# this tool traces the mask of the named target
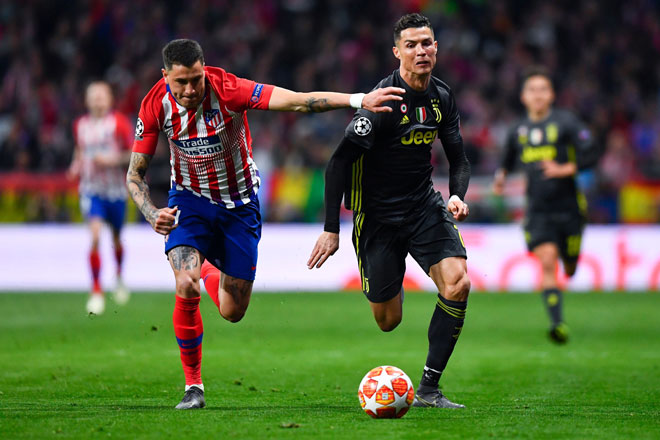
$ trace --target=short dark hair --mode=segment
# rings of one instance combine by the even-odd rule
[[[554,88],[553,80],[549,70],[545,66],[539,65],[531,65],[523,70],[520,84],[522,89],[529,78],[539,76],[546,78]]]
[[[199,60],[203,66],[204,62],[203,52],[201,47],[198,42],[190,39],[177,39],[171,41],[163,47],[162,51],[163,63],[166,70],[171,70],[174,64],[178,64],[187,67],[192,67]]]
[[[395,45],[399,40],[401,36],[401,32],[406,29],[410,28],[414,28],[427,27],[431,29],[432,34],[434,34],[431,24],[430,20],[426,17],[418,13],[411,13],[403,16],[395,23],[393,36]]]

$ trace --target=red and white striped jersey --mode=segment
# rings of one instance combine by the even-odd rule
[[[252,143],[246,113],[246,109],[267,109],[274,87],[238,77],[220,68],[205,67],[205,96],[201,104],[195,109],[188,109],[178,104],[170,92],[165,80],[161,79],[150,91],[142,102],[135,131],[134,152],[153,155],[157,145],[159,131],[165,133],[169,142],[172,186],[180,190],[185,189],[207,198],[213,203],[223,204],[230,209],[250,202],[250,196],[256,193],[260,184],[259,172],[252,156]]]
[[[106,155],[117,155],[130,150],[133,136],[131,123],[127,117],[117,112],[111,112],[99,119],[88,114],[80,117],[74,122],[73,133],[76,145],[81,162],[79,191],[81,195],[91,196],[95,195],[111,200],[123,200],[127,199],[126,180],[126,168],[121,166],[106,167],[95,164],[95,158]]]

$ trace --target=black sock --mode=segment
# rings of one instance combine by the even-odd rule
[[[544,289],[542,293],[542,298],[548,312],[551,321],[554,328],[563,321],[562,316],[562,292],[558,288]]]
[[[430,323],[428,332],[429,346],[429,350],[426,363],[418,391],[423,392],[429,390],[436,389],[441,375],[445,368],[454,348],[463,326],[467,305],[467,301],[460,302],[447,300],[439,294],[435,310]]]

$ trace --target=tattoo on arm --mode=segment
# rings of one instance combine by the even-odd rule
[[[334,106],[330,104],[327,99],[323,98],[318,99],[311,97],[306,100],[305,104],[307,112],[323,112],[335,109],[342,106]]]
[[[147,154],[132,152],[130,159],[129,168],[127,174],[127,184],[128,190],[133,200],[148,222],[153,225],[158,215],[158,210],[154,205],[149,194],[149,187],[145,180],[145,175],[152,156]]]
[[[169,254],[173,268],[178,271],[183,270],[192,270],[202,265],[199,253],[196,249],[189,246],[179,246],[172,249]]]

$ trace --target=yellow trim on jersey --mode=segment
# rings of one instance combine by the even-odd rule
[[[356,253],[363,292],[368,293],[369,291],[369,285],[368,278],[366,278],[364,274],[364,270],[360,254],[360,243],[359,239],[361,234],[364,221],[364,213],[360,212],[357,212],[354,218],[354,227],[355,241]]]
[[[582,215],[586,217],[587,214],[588,204],[586,197],[581,191],[577,191],[576,198],[577,196],[577,201],[579,210]]]
[[[360,212],[362,207],[362,186],[363,168],[364,154],[352,164],[352,170],[351,201],[350,208],[356,212]]]
[[[567,151],[568,161],[573,163],[577,163],[576,152],[575,147],[574,145],[570,145],[567,147]]]

